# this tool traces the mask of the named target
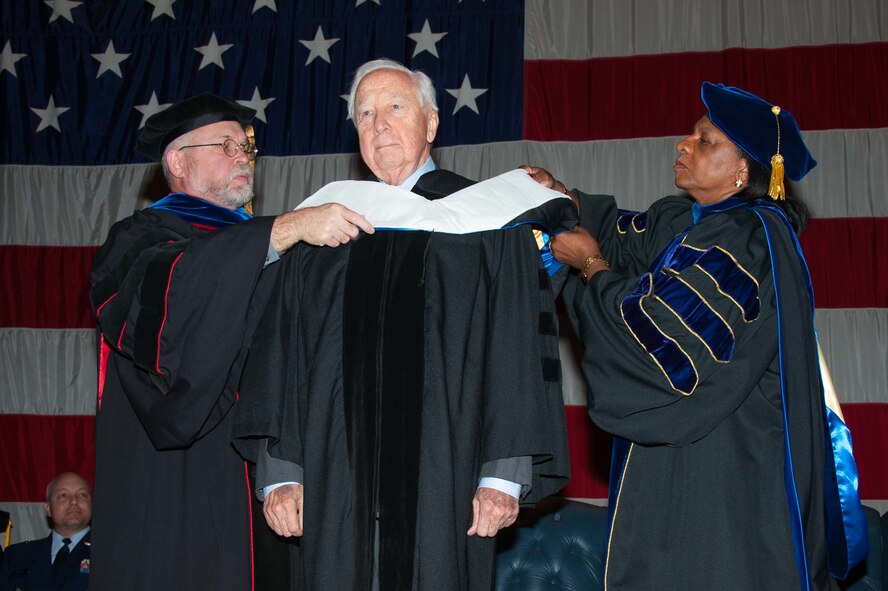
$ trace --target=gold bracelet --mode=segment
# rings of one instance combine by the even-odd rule
[[[609,263],[605,260],[601,254],[594,254],[585,259],[582,269],[581,274],[582,280],[587,283],[590,277],[587,273],[591,265],[597,261],[601,261],[607,266],[609,267]]]

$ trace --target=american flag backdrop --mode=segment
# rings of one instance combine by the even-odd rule
[[[362,177],[353,124],[346,120],[345,100],[351,73],[369,58],[388,57],[427,72],[436,83],[441,119],[435,153],[439,165],[480,180],[527,162],[544,166],[569,185],[591,192],[616,194],[622,207],[640,209],[673,190],[671,169],[675,143],[704,112],[698,90],[703,80],[741,86],[793,112],[819,165],[798,187],[816,217],[802,239],[815,284],[818,329],[855,443],[863,499],[884,509],[888,488],[888,263],[888,67],[888,9],[881,0],[482,0],[5,0],[0,7],[0,299],[0,508],[13,513],[13,542],[46,535],[41,503],[46,483],[59,471],[73,469],[92,479],[96,379],[95,332],[86,292],[91,259],[113,222],[166,193],[159,168],[131,152],[146,117],[184,98],[209,90],[257,109],[257,214],[272,214],[289,209],[326,182]],[[573,478],[565,495],[590,499],[605,498],[610,442],[585,416],[585,389],[572,356],[576,344],[567,333],[563,339],[566,414],[571,444]]]

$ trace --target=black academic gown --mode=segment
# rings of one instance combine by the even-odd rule
[[[0,560],[0,591],[85,591],[89,588],[91,564],[91,532],[89,532],[72,548],[68,557],[55,575],[52,571],[51,551],[52,547],[52,535],[42,539],[14,544],[8,547]]]
[[[812,589],[835,589],[826,567],[823,491],[824,455],[824,416],[810,306],[801,268],[787,230],[772,212],[764,211],[764,222],[752,209],[717,206],[695,218],[689,198],[667,197],[639,215],[617,210],[611,197],[585,195],[581,203],[582,224],[599,237],[603,253],[614,271],[597,273],[586,287],[574,280],[564,292],[586,350],[582,367],[589,386],[589,413],[595,424],[616,435],[610,501],[611,522],[605,583],[607,589],[678,589],[795,590],[803,588],[796,556],[804,556]],[[784,481],[785,433],[790,434],[793,477],[798,501],[790,503]],[[797,553],[792,521],[798,520],[805,548]],[[778,323],[775,275],[780,278],[782,323]],[[765,223],[774,241],[776,272],[768,249]],[[780,380],[787,382],[786,414]],[[778,350],[779,338],[785,343],[783,365]]]
[[[370,589],[374,557],[373,538],[378,515],[380,589],[491,589],[494,540],[467,536],[480,467],[487,461],[518,456],[533,457],[533,482],[527,503],[563,488],[568,471],[556,323],[551,287],[529,226],[512,229],[453,235],[414,231],[379,231],[336,249],[298,246],[284,257],[276,293],[254,341],[244,375],[244,403],[237,408],[236,445],[249,458],[258,451],[254,438],[267,438],[271,455],[303,466],[305,493],[304,534],[293,555],[300,590]],[[422,177],[413,191],[433,199],[467,186],[471,182],[439,169]]]
[[[274,264],[264,270],[273,218],[258,218],[209,231],[215,214],[202,204],[193,205],[199,219],[193,224],[175,213],[149,208],[115,224],[93,263],[91,297],[100,330],[99,406],[96,418],[97,458],[93,517],[94,567],[91,588],[95,591],[204,589],[242,591],[251,585],[250,493],[244,463],[230,445],[232,410],[247,346],[273,283]]]

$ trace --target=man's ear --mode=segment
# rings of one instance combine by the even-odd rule
[[[177,178],[182,178],[184,175],[185,162],[184,164],[184,155],[178,150],[174,149],[170,149],[163,154],[171,174]]]
[[[44,509],[47,517],[51,518],[51,511],[49,503],[45,503],[47,502],[43,503]]]
[[[439,120],[438,111],[432,110],[427,113],[426,117],[427,121],[427,142],[432,143],[436,136]]]

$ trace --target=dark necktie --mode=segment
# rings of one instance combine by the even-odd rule
[[[63,545],[56,555],[52,565],[53,576],[56,576],[66,561],[70,553],[69,545],[71,541],[70,538],[62,538]]]

